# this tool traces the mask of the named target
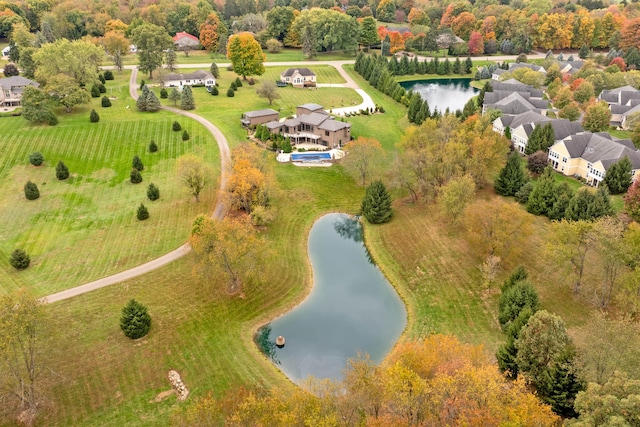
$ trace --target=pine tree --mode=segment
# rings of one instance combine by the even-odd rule
[[[509,157],[505,166],[501,171],[494,185],[496,193],[503,196],[514,196],[517,192],[528,180],[528,178],[523,167],[520,155],[516,152],[513,152]]]
[[[107,80],[114,80],[114,76],[112,71],[110,70],[106,70],[103,75],[106,83]]]
[[[468,58],[465,60],[464,70],[464,74],[470,74],[473,67],[473,63],[470,57],[466,57]]]
[[[231,86],[227,91],[227,97],[233,97],[235,96],[235,92]]]
[[[501,293],[499,301],[499,309],[498,320],[503,330],[506,330],[513,321],[519,316],[521,311],[528,307],[533,314],[538,310],[539,304],[539,297],[537,292],[533,286],[528,281],[521,280]]]
[[[175,131],[179,131],[183,129],[178,121],[174,121],[172,125],[172,130]]]
[[[25,197],[29,200],[35,200],[39,198],[40,197],[40,193],[38,188],[36,184],[28,180],[24,187],[24,191]]]
[[[375,181],[367,187],[364,198],[362,202],[361,210],[365,218],[372,224],[378,224],[387,222],[392,218],[391,197],[384,185],[381,181]]]
[[[66,166],[62,161],[59,161],[56,166],[56,178],[59,180],[63,180],[67,179],[70,175],[69,169]]]
[[[168,97],[168,93],[167,89],[163,87],[160,91],[160,98],[163,99],[167,99]]]
[[[92,98],[96,98],[100,97],[100,91],[98,85],[94,83],[91,87],[90,92]]]
[[[191,110],[195,109],[195,102],[192,91],[190,86],[185,86],[182,93],[181,108],[181,109],[186,110]]]
[[[507,339],[505,343],[497,350],[496,357],[498,366],[501,372],[507,373],[507,376],[512,379],[516,379],[518,374],[518,367],[516,362],[517,352],[518,351],[515,343],[519,336],[521,330],[527,323],[529,319],[534,313],[530,307],[524,307],[519,313],[517,317],[508,327],[506,331]]]
[[[155,184],[151,183],[150,183],[147,190],[147,196],[149,200],[154,201],[160,198],[160,193],[159,189]]]
[[[92,109],[90,113],[90,121],[91,123],[95,123],[99,122],[100,118],[98,114],[95,110],[96,109]]]
[[[213,96],[217,96],[219,95],[219,91],[217,87],[215,86],[213,86],[211,90],[211,95]]]
[[[220,75],[218,67],[216,63],[214,62],[213,61],[210,67],[210,71],[214,78],[218,79]]]
[[[176,106],[178,101],[180,100],[182,96],[178,90],[174,87],[169,94],[169,98],[168,99],[174,103],[174,106]]]
[[[106,108],[112,106],[112,104],[108,96],[106,96],[106,95],[102,97],[101,102],[102,107]]]
[[[626,155],[625,157],[615,164],[611,165],[607,171],[603,181],[607,186],[611,194],[619,194],[626,193],[632,181],[632,163]]]
[[[237,77],[234,82],[237,89],[238,88],[239,88],[243,86],[241,79],[238,77]]]
[[[142,182],[142,175],[141,175],[139,170],[135,168],[132,168],[130,175],[130,182],[134,184],[138,184],[138,183]]]
[[[138,171],[142,171],[144,170],[144,166],[139,156],[137,155],[135,155],[132,160],[132,167],[138,170]]]
[[[136,106],[139,111],[147,111],[147,103],[149,90],[147,86],[143,83],[141,87],[142,92],[141,93],[138,98],[136,102]]]
[[[556,187],[553,168],[547,167],[534,186],[529,196],[527,204],[527,211],[535,215],[547,215],[556,201]]]
[[[578,393],[585,389],[585,384],[577,368],[575,358],[575,353],[572,347],[570,347],[561,354],[551,367],[543,372],[542,378],[536,381],[536,387],[543,402],[550,405],[555,413],[564,417],[574,418],[578,415],[574,409],[575,399]]]
[[[415,119],[417,114],[419,111],[422,104],[422,98],[419,93],[415,92],[411,95],[408,111],[408,119],[410,123],[416,123]]]
[[[148,334],[151,326],[151,318],[146,307],[133,299],[122,309],[122,314],[120,320],[120,326],[125,335],[129,338],[136,339],[143,337]]]
[[[137,211],[136,215],[138,220],[145,220],[149,218],[149,213],[147,208],[141,203],[137,210]]]
[[[150,151],[148,152],[154,153],[158,151],[158,147],[156,143],[152,140],[149,144],[148,150]]]
[[[381,49],[381,55],[386,57],[390,55],[390,38],[388,34],[387,34],[383,40],[382,42]]]
[[[11,266],[18,270],[23,270],[27,268],[30,264],[30,258],[28,254],[24,250],[20,249],[15,249],[12,253],[9,260]]]
[[[147,93],[146,107],[146,111],[149,112],[155,112],[160,110],[161,108],[161,104],[154,91],[149,90]]]
[[[586,59],[589,55],[589,49],[587,45],[582,45],[582,46],[580,49],[578,54],[579,58],[584,59]]]
[[[190,136],[187,130],[184,130],[182,134],[182,141],[188,141],[190,138]]]

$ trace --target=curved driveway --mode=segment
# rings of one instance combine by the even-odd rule
[[[150,272],[174,261],[189,253],[191,249],[187,242],[178,248],[160,257],[143,264],[113,275],[41,298],[43,302],[50,303],[66,299],[127,280]],[[203,125],[213,136],[217,142],[220,151],[221,167],[221,175],[220,190],[226,190],[228,174],[230,167],[230,150],[226,139],[220,130],[207,120],[193,113],[169,107],[163,107],[163,109],[194,119]],[[133,66],[130,81],[130,94],[133,99],[137,100],[137,68]],[[219,196],[212,217],[216,219],[222,219],[227,209]]]

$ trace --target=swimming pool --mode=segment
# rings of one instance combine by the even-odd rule
[[[306,153],[291,153],[291,161],[312,162],[326,160],[331,160],[332,158],[331,153],[325,152],[310,152]]]

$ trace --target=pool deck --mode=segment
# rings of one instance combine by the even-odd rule
[[[332,165],[331,161],[319,160],[321,161],[305,162],[300,162],[294,161],[292,163],[298,166],[306,166],[327,167]],[[283,163],[291,162],[291,154],[298,154],[307,153],[311,154],[315,151],[307,151],[300,153],[277,153],[277,161]],[[344,151],[336,149],[332,149],[327,151],[320,151],[323,153],[331,153],[331,160],[340,159],[345,155]],[[295,147],[297,148],[314,149],[318,150],[318,147],[322,147],[327,148],[323,146],[318,146],[314,144],[300,144]]]

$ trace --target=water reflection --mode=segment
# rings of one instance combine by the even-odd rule
[[[374,261],[365,244],[364,243],[364,234],[358,217],[343,216],[334,223],[334,230],[343,238],[352,240],[355,242],[362,243],[367,259],[370,264],[374,264]]]
[[[433,112],[436,108],[443,114],[447,109],[453,114],[456,110],[462,110],[469,99],[476,95],[480,91],[470,85],[471,79],[452,78],[448,79],[420,80],[401,82],[400,84],[406,91],[410,90],[420,93],[423,99],[426,99]]]

